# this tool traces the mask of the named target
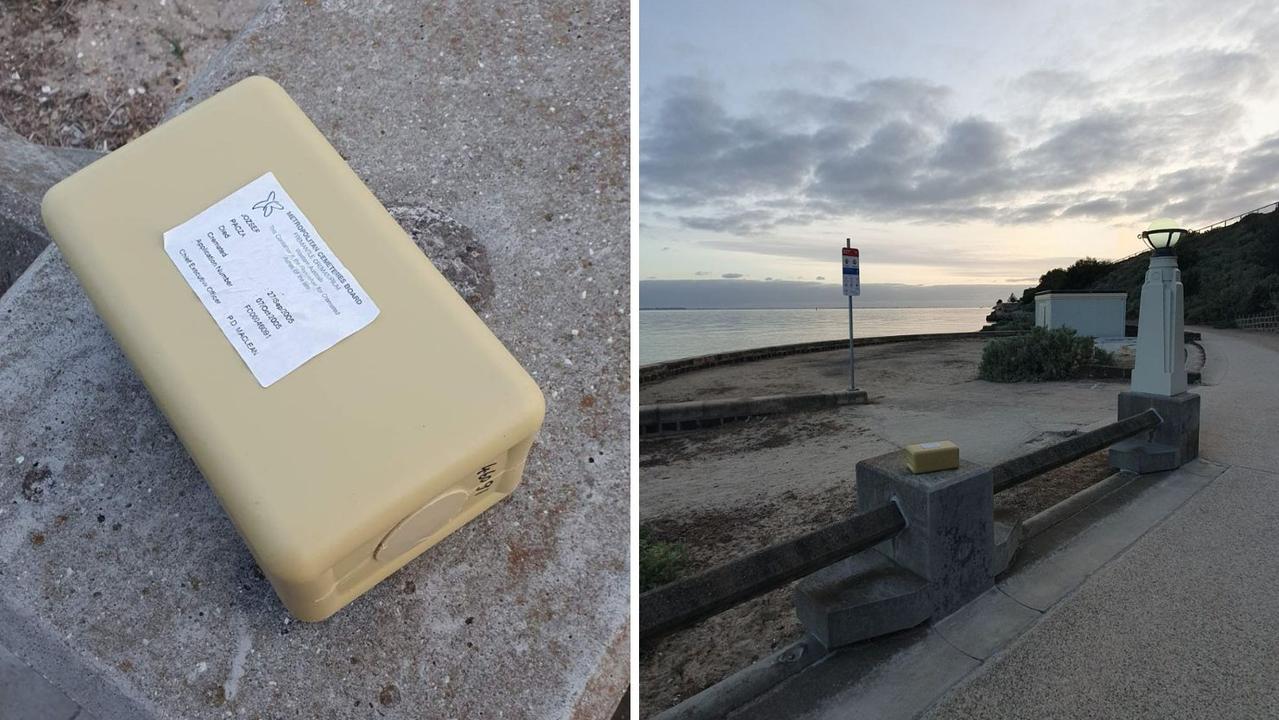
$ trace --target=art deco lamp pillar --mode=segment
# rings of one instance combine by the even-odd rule
[[[1161,219],[1151,223],[1150,229],[1138,235],[1154,250],[1141,292],[1136,357],[1132,378],[1132,391],[1169,396],[1187,391],[1184,348],[1184,294],[1174,247],[1187,232],[1171,220]]]
[[[1196,458],[1198,453],[1200,397],[1187,391],[1184,340],[1184,293],[1174,247],[1188,233],[1173,221],[1161,218],[1139,235],[1153,251],[1141,294],[1136,355],[1130,391],[1121,392],[1118,399],[1120,420],[1151,408],[1156,409],[1162,421],[1147,437],[1136,437],[1114,445],[1110,451],[1110,463],[1116,468],[1141,473],[1164,471],[1174,469]]]

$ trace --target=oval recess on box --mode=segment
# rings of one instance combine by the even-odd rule
[[[379,545],[374,554],[375,559],[382,560],[396,557],[425,541],[440,530],[464,508],[470,495],[466,490],[456,489],[437,497],[407,517],[388,533]]]

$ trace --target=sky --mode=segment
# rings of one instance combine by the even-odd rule
[[[1279,200],[1279,7],[1273,2],[910,2],[677,2],[640,0],[640,280],[743,280],[836,283],[844,238],[860,249],[862,283],[1032,285],[1041,273],[1083,257],[1120,258],[1142,249],[1136,234],[1154,217],[1171,216],[1192,229]]]

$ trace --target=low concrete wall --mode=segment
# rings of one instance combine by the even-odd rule
[[[1189,343],[1201,341],[1202,337],[1201,333],[1194,331],[1184,331],[1184,342]],[[1138,325],[1131,323],[1125,324],[1125,337],[1137,337],[1138,333]]]
[[[773,346],[705,355],[643,365],[639,370],[639,383],[652,382],[696,370],[791,355],[847,349],[847,339]],[[1019,334],[1015,331],[978,331],[974,332],[899,335],[856,339],[857,347],[913,341],[967,339],[1004,337]]]
[[[755,416],[798,412],[832,408],[852,404],[865,404],[868,400],[867,392],[860,390],[844,390],[840,391],[800,394],[763,396],[641,405],[639,409],[640,435],[652,435],[665,432],[675,432],[722,425],[726,421],[740,420]]]
[[[1130,380],[1132,375],[1132,368],[1126,367],[1103,365],[1089,365],[1084,368],[1085,377],[1096,379],[1117,379]],[[1198,371],[1187,371],[1187,380],[1189,384],[1197,384],[1201,382],[1202,374]]]

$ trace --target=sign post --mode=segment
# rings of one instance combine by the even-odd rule
[[[846,247],[842,249],[842,255],[843,265],[842,269],[843,287],[843,294],[848,297],[849,337],[849,368],[850,390],[856,390],[854,368],[854,341],[853,296],[860,296],[859,249],[851,247],[851,238],[847,238]]]

